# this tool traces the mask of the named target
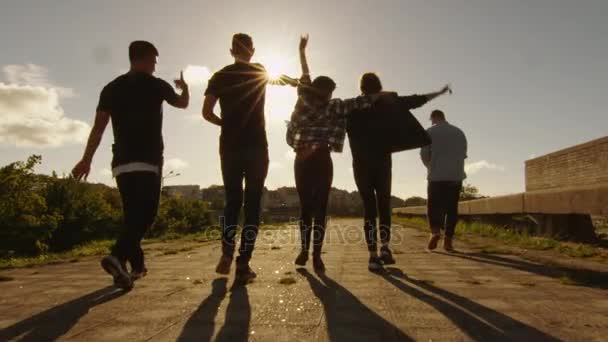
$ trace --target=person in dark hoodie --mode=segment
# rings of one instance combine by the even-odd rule
[[[397,101],[379,101],[370,108],[361,113],[354,114],[349,117],[347,127],[348,136],[353,158],[353,169],[355,181],[364,206],[364,230],[366,241],[370,254],[368,266],[369,271],[378,271],[385,265],[395,264],[395,260],[389,247],[391,235],[391,195],[392,173],[392,152],[429,145],[430,141],[423,128],[411,114],[409,110],[420,107],[439,96],[451,91],[448,85],[439,91],[423,95],[400,96]],[[362,95],[373,95],[382,92],[382,84],[379,77],[374,73],[364,73],[360,81],[360,88]],[[379,256],[377,242],[377,221],[378,217],[381,245]]]

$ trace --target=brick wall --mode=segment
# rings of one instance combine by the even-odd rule
[[[525,165],[526,177],[526,191],[530,191],[600,184],[608,184],[608,136],[602,138],[561,150],[550,154],[526,161]]]

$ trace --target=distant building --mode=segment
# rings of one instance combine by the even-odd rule
[[[198,185],[176,185],[174,186],[167,186],[163,187],[163,193],[171,197],[179,197],[187,199],[200,199],[201,195],[200,186]]]

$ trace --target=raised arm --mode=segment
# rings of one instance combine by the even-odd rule
[[[72,172],[73,177],[79,181],[82,179],[86,180],[89,174],[93,157],[102,139],[105,130],[110,119],[110,115],[107,111],[101,110],[97,110],[93,127],[92,127],[83,156],[73,169]]]
[[[453,93],[449,85],[447,85],[439,91],[426,94],[422,95],[416,95],[404,96],[400,97],[401,103],[409,109],[413,109],[418,108],[422,106],[428,102],[446,93]]]
[[[301,36],[300,42],[299,46],[300,60],[302,71],[302,75],[303,79],[306,76],[310,77],[310,72],[306,56],[306,49],[308,42],[309,38],[309,34],[306,34]]]
[[[163,85],[164,99],[172,106],[177,108],[184,109],[188,107],[189,103],[190,94],[189,93],[189,88],[187,84],[184,79],[183,70],[180,74],[180,78],[175,80],[174,79],[175,87],[182,90],[181,94],[177,94],[169,84],[163,81]]]

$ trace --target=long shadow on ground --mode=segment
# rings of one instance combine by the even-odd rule
[[[251,318],[251,308],[248,294],[246,286],[237,282],[231,288],[230,302],[228,304],[226,311],[226,315],[224,324],[218,333],[216,341],[248,341],[249,329]]]
[[[87,314],[91,308],[117,298],[126,292],[111,286],[90,293],[78,298],[54,307],[0,330],[0,340],[5,341],[13,339],[18,339],[21,341],[52,341],[57,339],[66,333],[78,322],[80,318]]]
[[[211,341],[213,338],[216,318],[219,308],[227,293],[227,278],[217,278],[212,283],[212,291],[210,295],[204,299],[196,310],[190,317],[184,326],[180,335],[177,340],[181,342],[190,341]],[[220,329],[216,337],[215,341],[246,341],[248,338],[251,315],[251,309],[247,289],[243,284],[234,283],[230,290],[229,302],[226,311],[226,315],[224,324]]]
[[[558,341],[560,340],[535,328],[492,309],[477,303],[469,299],[429,284],[409,277],[397,268],[389,267],[386,272],[380,274],[384,279],[405,293],[426,303],[440,312],[457,326],[473,340],[478,341]],[[429,292],[429,293],[420,290],[411,285],[414,285]]]
[[[568,279],[572,284],[595,288],[608,289],[608,272],[599,271],[580,268],[573,268],[557,265],[546,265],[529,262],[517,259],[503,257],[496,255],[484,253],[468,253],[458,252],[452,253],[436,252],[434,253],[457,257],[477,262],[512,268],[523,271],[557,279],[564,278]]]
[[[176,341],[210,341],[213,336],[215,324],[215,318],[218,312],[220,304],[225,297],[227,292],[227,278],[218,278],[213,280],[212,285],[212,291],[210,295],[204,299],[196,310],[190,317],[184,326],[182,332]]]
[[[296,270],[307,279],[315,296],[319,298],[324,308],[325,315],[328,331],[330,341],[368,341],[372,340],[383,341],[412,341],[414,340],[399,329],[362,303],[349,291],[324,274],[319,273],[318,278],[313,275],[303,268]]]

